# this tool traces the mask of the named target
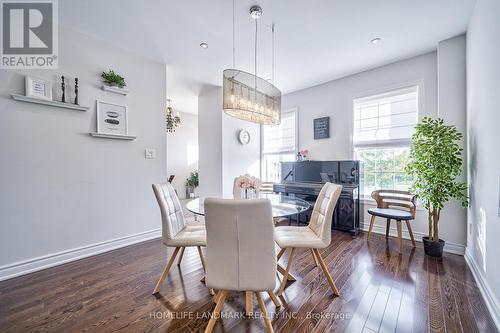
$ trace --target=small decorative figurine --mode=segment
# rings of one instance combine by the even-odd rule
[[[76,105],[80,104],[78,102],[78,78],[75,78],[75,95],[74,104]]]
[[[65,77],[63,76],[61,76],[62,81],[61,85],[62,89],[62,100],[60,100],[64,103],[66,102],[65,99]]]

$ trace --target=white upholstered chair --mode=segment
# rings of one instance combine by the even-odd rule
[[[168,247],[174,247],[175,249],[166,266],[153,292],[154,295],[160,291],[162,284],[168,273],[177,255],[181,250],[181,257],[185,247],[197,247],[203,269],[205,270],[205,264],[201,248],[206,246],[206,234],[205,225],[201,223],[186,223],[184,217],[181,205],[173,187],[170,183],[152,184],[154,192],[160,208],[162,220],[162,233],[163,243]]]
[[[273,292],[276,284],[276,257],[273,233],[274,229],[272,214],[271,202],[267,199],[241,200],[234,200],[207,198],[204,203],[205,209],[205,220],[207,232],[207,252],[206,283],[207,287],[219,290],[215,298],[216,303],[214,311],[205,332],[212,331],[226,298],[228,291],[242,291],[255,293],[260,308],[263,315],[267,332],[273,332],[272,326],[260,292],[267,292],[275,304],[280,304]]]
[[[303,248],[310,249],[315,263],[320,265],[326,276],[329,284],[334,294],[338,296],[339,294],[332,278],[320,254],[319,250],[328,247],[331,241],[331,225],[333,212],[341,192],[342,186],[330,183],[325,183],[321,190],[314,206],[309,225],[301,227],[285,226],[275,228],[275,239],[281,250],[278,255],[278,261],[286,250],[290,248],[290,253],[287,265],[285,270],[277,268],[283,273],[283,279],[278,292],[278,296],[282,295],[287,281],[294,254],[297,248]]]

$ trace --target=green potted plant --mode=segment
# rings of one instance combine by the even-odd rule
[[[416,194],[428,213],[428,236],[423,238],[424,250],[427,255],[441,257],[445,241],[439,238],[439,227],[440,215],[445,203],[452,198],[459,200],[465,209],[468,205],[468,199],[466,194],[467,184],[456,180],[461,173],[462,161],[462,149],[458,143],[463,137],[462,133],[458,132],[455,126],[446,125],[443,119],[432,119],[424,116],[421,123],[416,126],[416,130],[412,137],[412,143],[409,156],[409,162],[406,167],[406,172],[413,177],[413,184],[410,190]]]
[[[110,86],[116,86],[120,88],[124,88],[126,86],[125,79],[121,76],[113,71],[113,70],[109,69],[108,71],[103,71],[101,75],[102,80],[103,79],[104,83]]]
[[[190,173],[190,177],[186,179],[185,185],[186,187],[186,197],[188,198],[192,197],[192,194],[194,194],[194,190],[199,186],[199,176],[197,171],[195,171]]]

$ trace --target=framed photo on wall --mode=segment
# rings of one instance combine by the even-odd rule
[[[96,103],[97,129],[96,127],[98,133],[112,134],[121,135],[128,135],[128,127],[127,106],[118,104],[101,101],[97,100]]]
[[[313,120],[314,126],[314,140],[330,138],[330,117],[323,117],[321,118],[317,118]]]
[[[34,77],[30,76],[25,76],[25,96],[45,100],[52,100],[52,81]]]

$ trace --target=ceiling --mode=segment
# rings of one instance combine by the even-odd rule
[[[235,0],[236,68],[253,72],[254,21],[250,18],[248,11],[251,5],[258,4],[263,7],[263,17],[259,20],[258,65],[258,75],[266,79],[272,77],[271,64],[271,24],[276,23],[276,72],[275,83],[284,94],[420,54],[435,50],[438,42],[465,32],[476,0]],[[173,99],[173,105],[178,111],[197,113],[197,96],[206,88],[222,85],[222,69],[232,68],[232,0],[59,0],[60,24],[95,36],[119,47],[167,64],[167,95]],[[370,40],[376,37],[383,38],[378,44],[371,44]],[[199,45],[202,41],[208,43],[209,47],[203,50]]]

